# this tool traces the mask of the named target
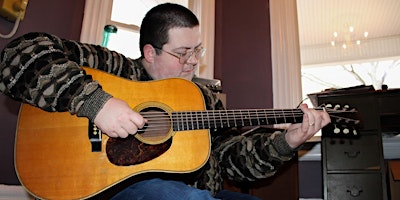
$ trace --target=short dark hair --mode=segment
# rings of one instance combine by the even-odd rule
[[[140,29],[140,34],[139,45],[142,57],[144,57],[143,48],[146,44],[150,44],[157,48],[162,48],[163,45],[167,43],[169,39],[168,32],[170,29],[179,27],[192,28],[199,25],[199,21],[192,11],[182,5],[169,3],[164,3],[154,7],[149,11],[148,11],[143,20]]]

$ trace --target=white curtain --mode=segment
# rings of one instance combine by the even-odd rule
[[[110,15],[111,9],[110,10],[112,1],[110,0],[86,0],[85,5],[84,16],[81,33],[80,41],[84,43],[97,44],[101,44],[103,37],[103,28],[106,24],[107,19]]]
[[[297,8],[296,0],[269,0],[270,7],[271,27],[271,41],[273,81],[273,96],[274,108],[294,108],[302,101],[301,72],[300,51],[298,35]]]
[[[202,38],[203,45],[207,50],[206,54],[202,60],[200,69],[199,70],[198,75],[203,78],[214,79],[214,51],[215,29],[215,0],[193,0],[191,6],[193,11],[199,19],[200,23]]]

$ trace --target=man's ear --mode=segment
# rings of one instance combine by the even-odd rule
[[[146,44],[143,48],[144,57],[147,62],[152,63],[153,63],[156,55],[156,50],[152,45],[148,44]]]

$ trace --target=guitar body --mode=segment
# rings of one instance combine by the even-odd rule
[[[155,158],[142,163],[124,166],[116,165],[110,161],[106,152],[108,137],[103,133],[101,144],[101,151],[94,153],[88,136],[89,124],[87,119],[74,116],[66,112],[62,113],[52,113],[43,111],[30,105],[24,104],[20,111],[16,137],[15,152],[15,165],[18,176],[22,184],[33,196],[46,199],[82,199],[91,197],[133,176],[148,172],[187,173],[197,170],[207,162],[210,152],[210,137],[209,130],[179,131],[171,135],[171,146],[159,156]],[[169,111],[204,110],[205,106],[201,92],[193,83],[180,79],[170,79],[146,82],[137,82],[124,79],[96,70],[87,68],[87,73],[92,75],[95,80],[99,81],[105,91],[109,92],[115,97],[125,100],[135,110],[148,106],[165,108]]]

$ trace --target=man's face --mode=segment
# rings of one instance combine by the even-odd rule
[[[199,64],[199,59],[193,53],[186,62],[182,63],[176,56],[183,55],[188,52],[193,52],[201,47],[201,36],[200,31],[198,26],[191,28],[174,28],[169,30],[169,41],[163,46],[160,54],[155,56],[154,62],[146,69],[153,79],[178,78],[183,78],[189,80],[191,80],[193,77]]]

